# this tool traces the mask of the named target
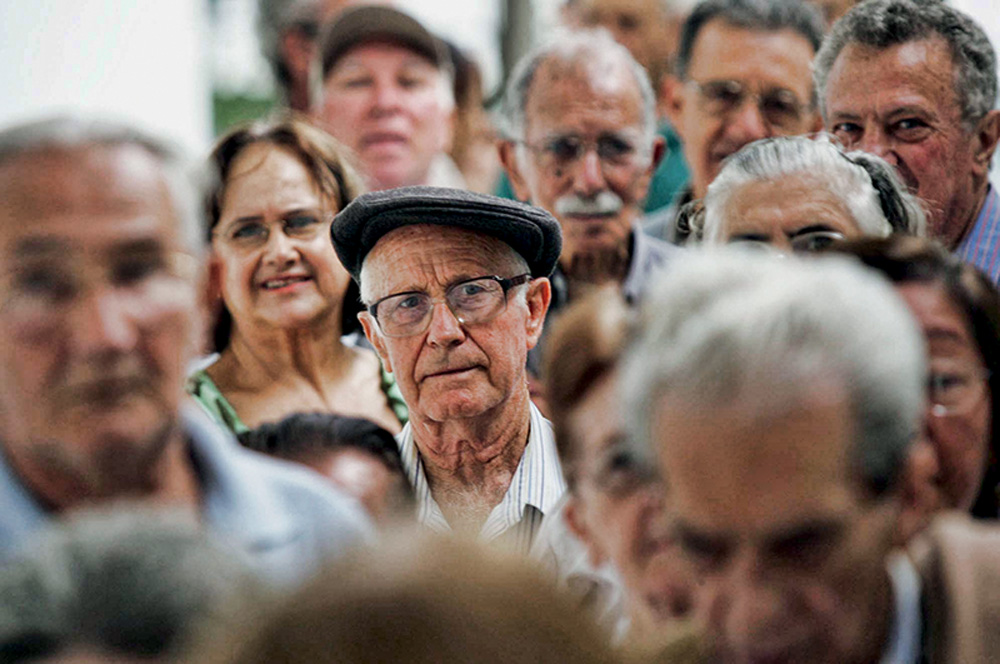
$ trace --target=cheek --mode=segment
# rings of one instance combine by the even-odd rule
[[[358,129],[361,124],[365,114],[366,102],[363,96],[356,93],[338,90],[327,92],[322,108],[322,120],[326,129],[340,141],[356,148],[356,143],[360,138]]]

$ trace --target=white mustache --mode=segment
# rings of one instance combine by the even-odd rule
[[[554,204],[556,214],[560,216],[583,216],[614,215],[620,212],[624,205],[623,200],[613,192],[605,190],[591,197],[584,197],[574,194],[569,194],[556,200]]]

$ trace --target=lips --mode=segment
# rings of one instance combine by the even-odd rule
[[[408,139],[406,135],[400,132],[384,131],[373,132],[363,135],[360,143],[362,148],[376,147],[386,145],[398,145],[407,143]]]
[[[260,286],[263,290],[277,290],[291,286],[311,280],[311,277],[307,275],[284,275],[267,279],[262,282]]]
[[[424,380],[431,378],[440,377],[456,376],[463,373],[471,371],[478,368],[475,364],[470,366],[466,366],[441,370],[425,375]]]

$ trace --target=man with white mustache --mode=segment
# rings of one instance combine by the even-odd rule
[[[652,174],[665,154],[665,141],[656,134],[655,96],[644,68],[604,30],[589,30],[573,33],[562,33],[525,56],[516,68],[507,87],[503,110],[505,136],[499,145],[501,158],[517,197],[551,211],[560,223],[564,245],[553,280],[552,313],[592,287],[610,282],[618,282],[627,301],[633,303],[641,298],[655,269],[664,264],[678,249],[641,233],[638,223]],[[541,365],[538,347],[529,355],[529,367],[534,371]]]

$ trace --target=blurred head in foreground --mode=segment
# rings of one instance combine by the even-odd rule
[[[82,513],[66,524],[55,526],[34,540],[0,570],[0,662],[91,663],[164,662],[181,648],[195,632],[228,620],[231,603],[255,593],[249,571],[240,555],[214,541],[188,515],[143,509]]]
[[[904,488],[912,443],[920,431],[926,371],[922,337],[906,306],[884,279],[843,258],[827,257],[806,261],[720,250],[691,256],[668,273],[646,304],[644,326],[624,369],[626,419],[661,469],[666,509],[679,545],[698,571],[694,611],[704,624],[720,662],[775,661],[821,662],[878,661],[890,630],[894,596],[891,553],[910,538],[918,516]]]
[[[685,615],[690,607],[691,575],[666,529],[663,517],[662,492],[654,473],[625,441],[625,425],[620,406],[618,363],[625,351],[630,334],[630,315],[622,296],[611,287],[593,293],[565,312],[553,330],[545,372],[553,425],[569,491],[566,518],[571,530],[586,544],[594,568],[610,560],[622,576],[627,592],[627,608],[633,632],[640,632]]]
[[[321,664],[325,662],[378,664],[400,662],[429,663],[573,662],[577,664],[596,664],[614,661],[596,626],[586,621],[567,600],[556,595],[546,579],[519,560],[480,550],[470,545],[407,533],[405,539],[385,543],[378,551],[369,551],[330,569],[266,616],[261,623],[223,637],[204,656],[190,660],[199,664]]]

